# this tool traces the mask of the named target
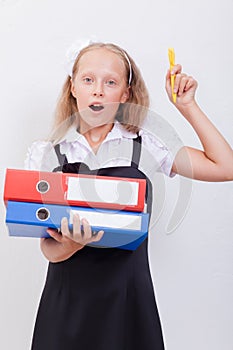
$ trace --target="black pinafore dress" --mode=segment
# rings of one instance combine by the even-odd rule
[[[86,246],[67,260],[56,263],[49,263],[47,276],[37,315],[33,337],[31,350],[164,350],[164,346],[160,320],[155,298],[148,260],[148,240],[147,237],[135,251],[125,249],[111,248],[102,248]],[[91,170],[83,163],[68,163],[66,157],[59,153],[59,146],[55,148],[61,165],[55,171],[71,172],[96,175],[141,178],[147,179],[147,210],[151,213],[152,191],[150,180],[138,168],[141,150],[141,137],[139,136],[133,140],[133,152],[131,166],[124,166],[104,168]]]

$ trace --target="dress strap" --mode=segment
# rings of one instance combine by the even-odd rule
[[[140,159],[141,151],[141,142],[142,140],[140,135],[138,134],[137,134],[138,136],[137,137],[133,139],[133,151],[131,163],[131,167],[136,168],[138,168]]]
[[[60,148],[60,144],[56,144],[54,147],[55,152],[57,156],[59,164],[59,166],[53,169],[53,172],[61,171],[64,164],[67,164],[68,162],[67,158],[65,154],[61,154]]]
[[[140,160],[141,152],[142,138],[137,132],[137,137],[133,139],[133,152],[132,156],[131,167],[139,169],[138,168]],[[147,209],[146,211],[151,214],[152,210],[152,197],[153,193],[152,188],[152,184],[149,178],[147,177],[146,176],[147,181],[146,182],[146,197]]]

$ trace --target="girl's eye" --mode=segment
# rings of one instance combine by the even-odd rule
[[[113,80],[109,80],[108,79],[107,84],[111,86],[116,85],[116,82]]]
[[[84,79],[83,77],[83,81],[86,83],[91,83],[92,81],[93,80],[89,77],[85,77]]]

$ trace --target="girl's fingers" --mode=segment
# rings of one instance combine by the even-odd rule
[[[177,74],[175,78],[174,87],[173,93],[174,91],[174,93],[178,93],[181,81],[183,75],[179,74]]]
[[[80,223],[80,218],[78,214],[74,214],[73,219],[73,230],[72,239],[77,242],[83,243],[91,239],[92,235],[91,227],[90,226],[86,219],[83,218]],[[81,228],[81,223],[83,227],[83,229],[81,229]]]
[[[62,237],[61,233],[54,229],[52,229],[48,228],[47,231],[51,238],[55,239],[56,241],[60,243],[61,241],[62,243]]]
[[[185,91],[189,90],[189,89],[194,87],[196,88],[198,84],[197,85],[197,81],[192,77],[189,77],[189,79],[186,85],[185,90]]]
[[[68,220],[66,217],[63,217],[61,221],[61,229],[62,235],[68,237],[66,238],[71,238],[71,234],[69,229]]]
[[[169,68],[166,75],[166,89],[169,94],[173,93],[171,92],[177,93],[179,85],[179,82],[181,78],[182,65],[178,64],[173,67],[172,72]],[[174,89],[175,90],[171,91],[171,76],[174,75],[175,75],[175,80]]]
[[[84,233],[84,237],[86,241],[87,240],[88,241],[92,239],[92,231],[91,227],[88,222],[84,217],[82,220],[83,229]]]
[[[165,85],[167,92],[169,92],[171,88],[171,83],[170,79],[171,73],[170,75],[170,70],[168,70],[166,76],[166,85]]]
[[[104,232],[103,230],[100,230],[98,233],[92,236],[92,242],[96,242],[100,240],[101,240],[102,236],[103,238]]]
[[[171,75],[175,75],[180,74],[182,70],[182,66],[180,64],[176,64],[172,69],[171,71]]]
[[[188,83],[188,79],[189,79],[186,75],[182,74],[179,80],[179,84],[177,87],[175,83],[175,88],[178,95],[182,95],[185,91],[186,84]]]
[[[184,93],[192,89],[196,90],[197,85],[196,81],[191,77],[188,76],[184,74],[182,74],[177,76],[177,80],[175,82],[175,89],[178,95],[179,96],[180,96]]]
[[[81,242],[82,240],[82,236],[81,227],[80,218],[78,214],[76,212],[73,216],[73,232],[72,239],[76,241],[77,242]]]
[[[64,242],[64,238],[66,239],[70,239],[82,245],[85,245],[92,242],[96,242],[100,240],[103,236],[104,232],[105,231],[101,230],[97,233],[93,232],[91,227],[87,220],[83,218],[80,223],[80,218],[78,214],[74,214],[73,219],[73,231],[71,234],[69,227],[68,220],[66,217],[62,218],[61,223],[61,230],[62,234],[59,233],[54,230],[50,229],[48,229],[48,231],[49,235],[51,230],[51,237],[55,239],[60,242]],[[81,224],[83,228],[81,231]]]

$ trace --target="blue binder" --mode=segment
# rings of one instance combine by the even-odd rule
[[[35,237],[50,237],[46,231],[48,227],[56,229],[60,227],[62,217],[68,217],[70,229],[72,229],[72,216],[74,212],[78,212],[80,217],[86,217],[95,232],[104,229],[104,235],[100,241],[91,243],[90,246],[101,247],[112,247],[124,249],[135,250],[144,240],[148,236],[149,214],[147,213],[113,210],[71,206],[25,202],[7,201],[6,222],[10,236]]]

